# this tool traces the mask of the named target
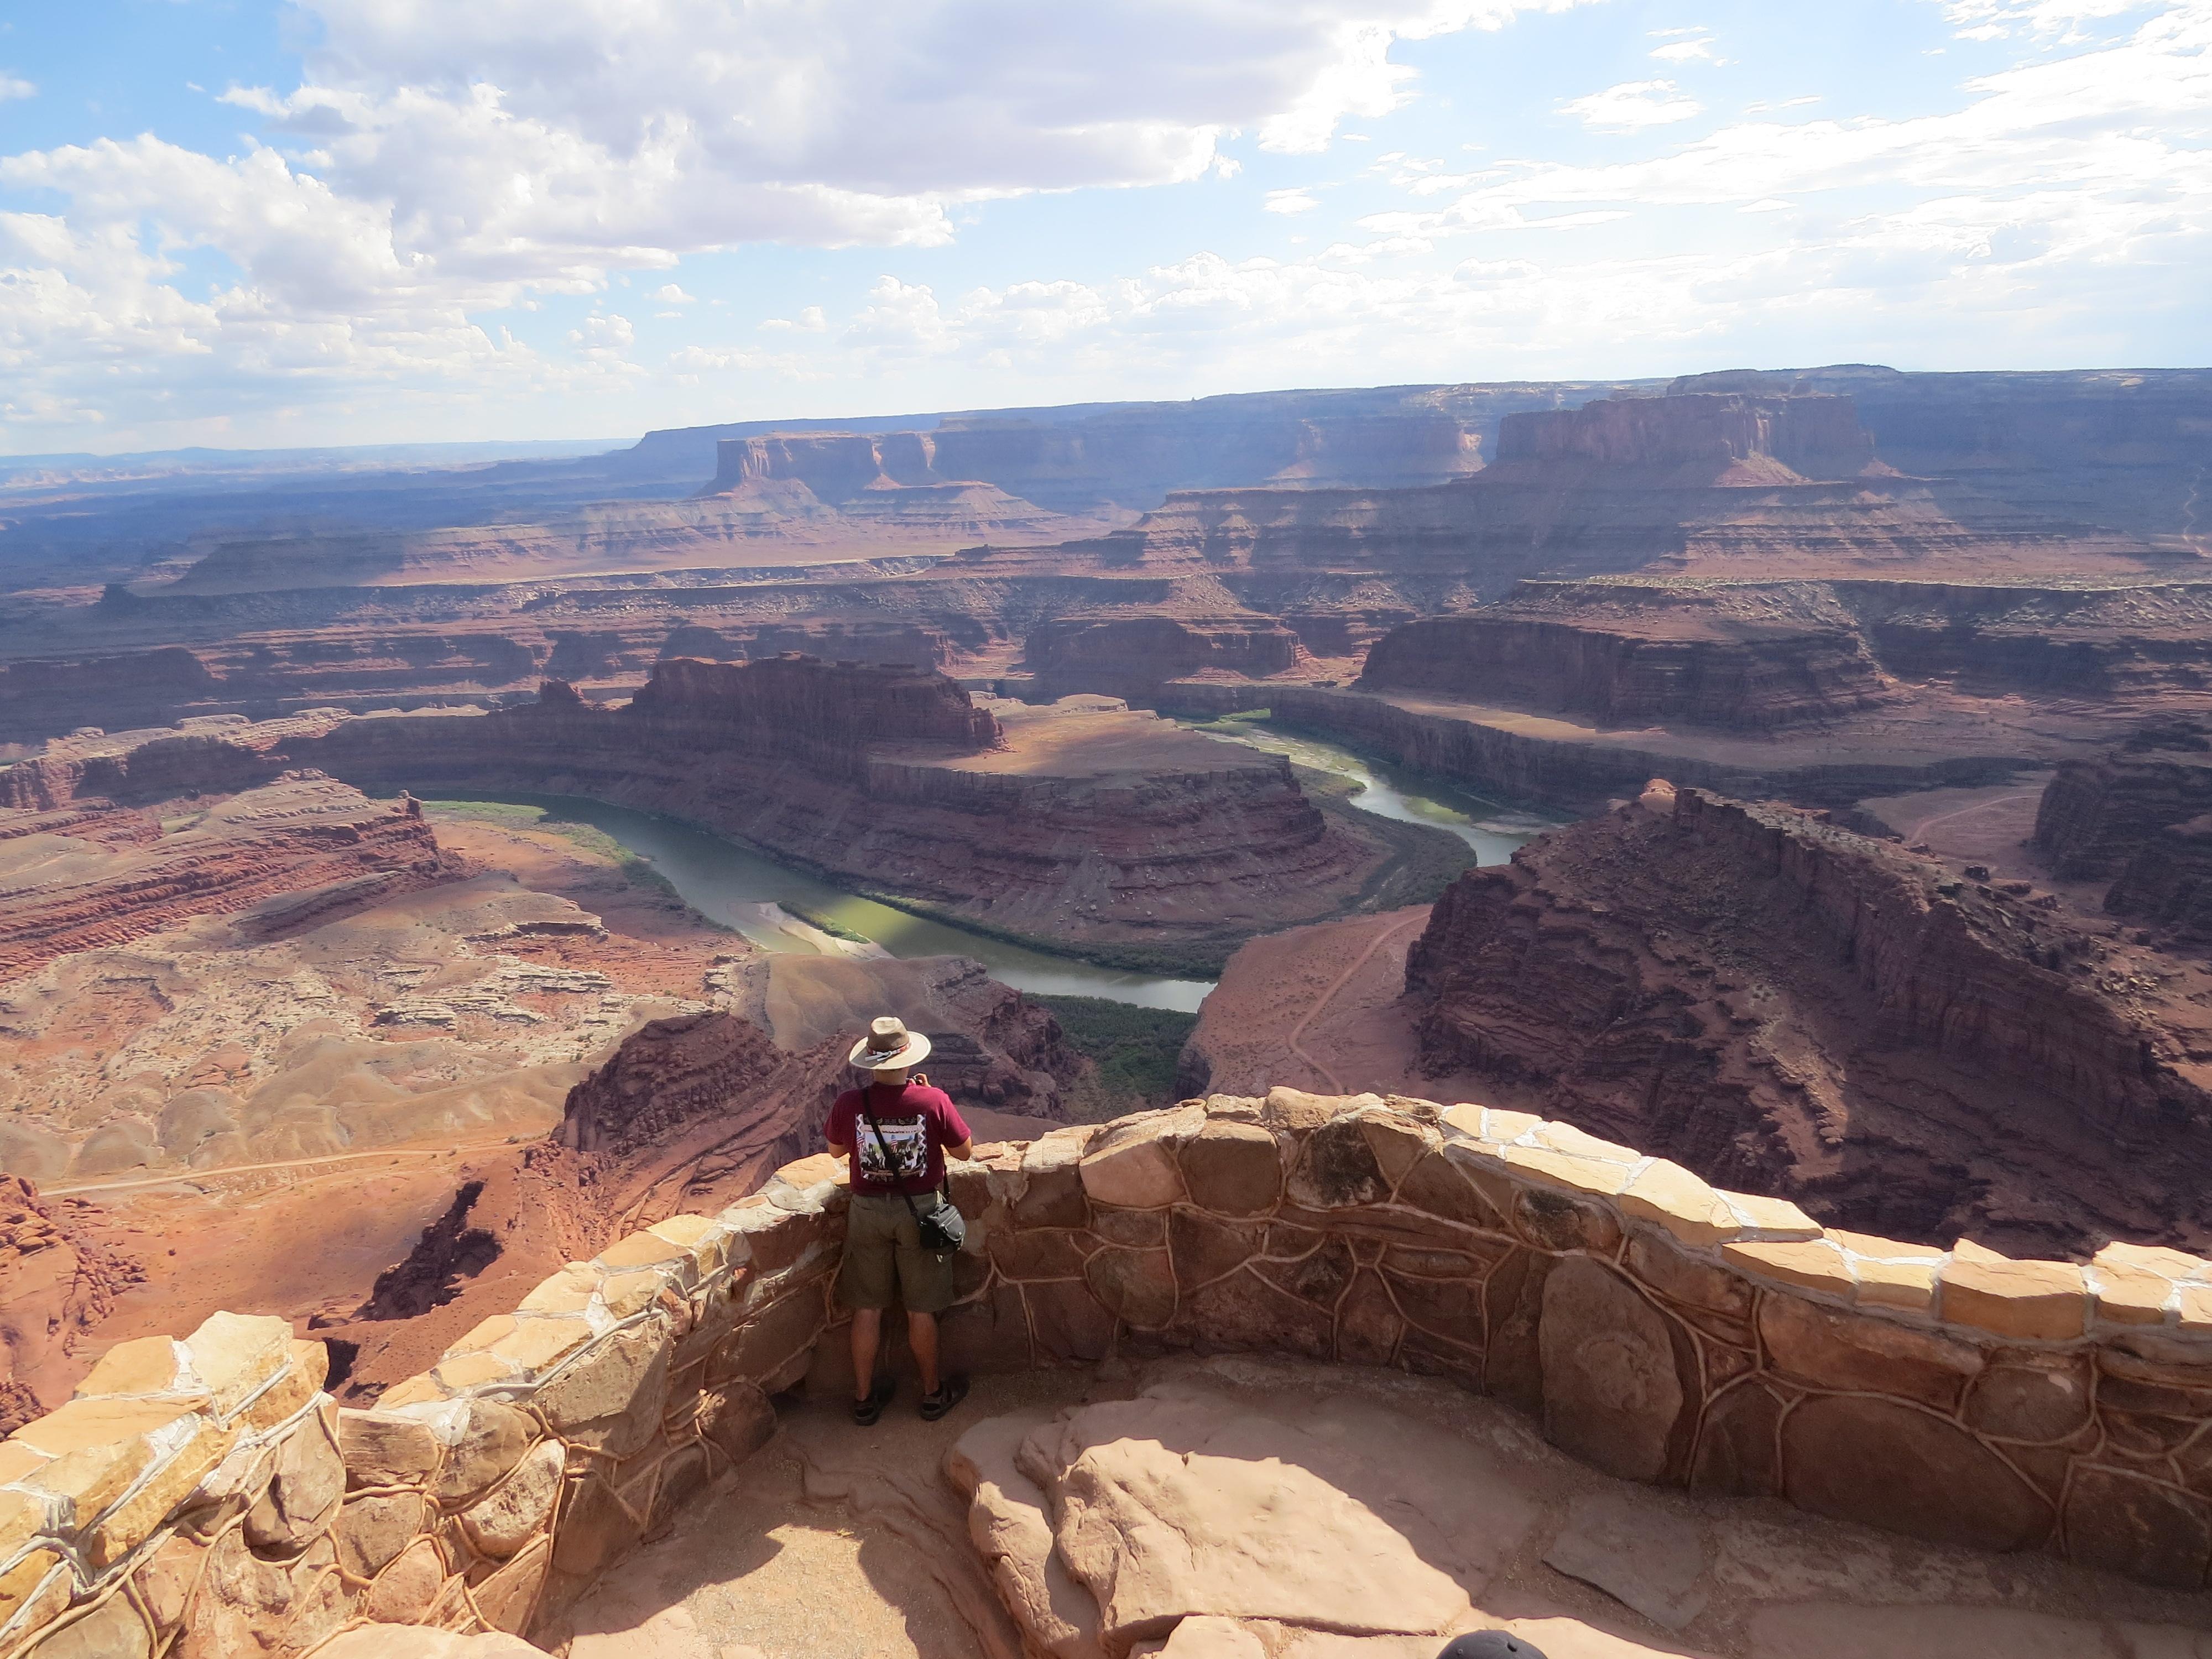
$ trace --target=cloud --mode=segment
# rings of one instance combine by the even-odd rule
[[[1711,37],[1676,40],[1655,48],[1648,55],[1663,62],[1679,64],[1701,60],[1715,61],[1714,44]]]
[[[1678,122],[1698,115],[1704,107],[1695,98],[1681,93],[1671,81],[1656,80],[1621,83],[1559,106],[1562,112],[1576,116],[1592,130],[1624,131]]]
[[[1601,204],[1648,208],[1728,205],[1834,192],[1855,216],[1869,192],[1884,189],[1921,209],[1996,225],[2027,213],[2104,228],[2212,227],[2212,9],[2175,11],[2148,21],[2130,39],[2099,51],[2029,62],[1968,82],[1969,100],[1954,111],[1911,118],[1736,123],[1660,156],[1597,167],[1532,161],[1505,163],[1468,179],[1474,186],[1443,209],[1370,215],[1359,222],[1376,234],[1443,236],[1517,222],[1530,209]],[[1875,226],[1896,222],[1895,211],[1869,220]]]
[[[825,313],[821,306],[810,306],[802,309],[796,319],[771,318],[764,320],[758,325],[764,330],[819,333],[826,331],[827,325]]]
[[[695,303],[697,297],[686,292],[678,284],[671,283],[652,291],[647,297],[661,303],[676,305]]]
[[[2075,40],[2087,38],[2082,25],[2112,19],[2145,9],[2154,0],[1940,0],[1947,19],[1962,38],[1987,40],[2023,31]]]
[[[295,0],[313,41],[296,85],[231,87],[222,100],[259,125],[238,154],[207,154],[147,136],[0,155],[0,186],[64,227],[66,251],[11,269],[0,323],[21,373],[49,378],[53,398],[98,407],[107,396],[74,354],[83,331],[131,346],[126,380],[222,402],[203,354],[232,366],[240,406],[285,393],[248,385],[269,374],[368,388],[409,375],[422,389],[477,374],[485,351],[533,376],[571,372],[476,330],[471,316],[604,289],[614,271],[669,272],[684,257],[765,241],[815,247],[932,247],[953,239],[957,210],[1030,191],[1164,185],[1236,173],[1232,134],[1285,152],[1327,145],[1346,118],[1380,115],[1413,94],[1393,46],[1589,0],[1122,0],[1110,6],[1039,7],[1014,0],[924,0],[888,9],[867,0]],[[213,301],[188,299],[177,286],[194,250],[235,276]],[[879,316],[854,326],[889,340],[892,325]],[[131,298],[98,319],[126,280]]]
[[[35,97],[38,88],[33,82],[15,76],[3,70],[0,70],[0,102]]]
[[[1263,210],[1278,215],[1295,215],[1312,210],[1319,205],[1318,200],[1305,189],[1295,187],[1273,190],[1267,192],[1262,204]]]

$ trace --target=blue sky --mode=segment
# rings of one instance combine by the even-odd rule
[[[1820,6],[1653,0],[1124,0],[1058,9],[1021,0],[83,0],[0,16],[0,453],[606,435],[701,422],[1411,381],[1635,375],[1856,360],[1936,369],[2212,362],[2212,0],[1844,0]]]

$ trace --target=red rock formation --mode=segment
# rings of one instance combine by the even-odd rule
[[[2202,952],[2212,945],[2212,814],[2203,814],[2166,827],[2136,852],[2106,894],[2105,908],[2160,930],[2172,947]]]
[[[2172,717],[2145,725],[2106,757],[2063,765],[2045,789],[2038,813],[2033,842],[2060,877],[2070,879],[2114,878],[2166,830],[2212,811],[2212,721]]]
[[[1364,689],[1437,691],[1480,702],[1589,714],[1602,726],[1638,726],[1677,721],[1756,732],[1815,722],[1899,701],[1899,691],[1870,655],[1850,615],[1814,584],[1777,589],[1623,587],[1604,585],[1530,582],[1504,603],[1473,613],[1407,623],[1372,646],[1359,684]]]
[[[0,1436],[58,1406],[67,1397],[68,1387],[56,1380],[75,1341],[112,1311],[114,1298],[133,1281],[139,1271],[129,1259],[96,1238],[71,1200],[42,1200],[29,1181],[0,1174]]]
[[[1810,727],[1743,735],[1638,729],[1615,734],[1417,692],[1366,692],[1285,685],[1267,696],[1276,720],[1451,781],[1485,798],[1535,802],[1574,812],[1593,811],[1635,791],[1655,773],[1671,773],[1679,781],[1722,791],[1841,809],[1865,797],[2004,782],[2022,767],[2045,764],[2075,744],[2063,738],[1974,722],[1930,728],[1900,714],[1879,735],[1852,728]]]
[[[1510,414],[1501,424],[1497,464],[1506,471],[1594,465],[1604,471],[1599,487],[1622,488],[1634,482],[1756,484],[1856,478],[1874,465],[1873,440],[1860,425],[1850,398],[1830,395],[1697,393],[1654,398],[1596,400],[1573,410]]]
[[[1850,394],[1884,459],[1911,475],[1955,478],[1981,496],[2144,537],[2170,554],[2195,560],[2211,551],[2197,486],[2205,475],[2205,422],[2212,401],[2212,373],[2201,369],[1912,374],[1865,364],[1781,374],[1692,377],[1674,383],[1675,391],[1828,392]]]
[[[742,667],[671,662],[628,708],[601,710],[555,688],[542,702],[480,717],[418,716],[351,721],[284,743],[284,753],[356,781],[424,793],[451,787],[578,794],[684,817],[853,884],[951,908],[960,916],[1027,936],[1114,948],[1129,963],[1213,963],[1252,932],[1358,905],[1388,850],[1360,828],[1324,815],[1305,799],[1283,757],[1218,744],[1141,717],[1027,715],[1026,735],[1006,750],[979,752],[1000,728],[952,683],[922,672],[780,661]]]
[[[1070,615],[1045,623],[1028,635],[1023,668],[1035,678],[1035,695],[1048,701],[1073,693],[1099,693],[1147,705],[1156,702],[1163,683],[1202,676],[1262,678],[1293,672],[1309,659],[1296,633],[1282,623],[1266,617],[1123,613]]]
[[[740,666],[679,659],[662,663],[623,714],[634,741],[672,753],[739,752],[755,760],[778,756],[834,775],[865,777],[870,747],[882,744],[912,753],[972,754],[1002,745],[1000,723],[954,682],[931,671],[850,663],[833,665],[795,653]]]
[[[51,811],[71,802],[84,806],[98,797],[112,803],[138,804],[248,789],[271,781],[276,771],[264,754],[214,734],[161,736],[112,753],[92,753],[82,758],[41,757],[0,771],[0,807],[33,812]]]
[[[2115,877],[2104,898],[2104,909],[2160,931],[2172,945],[2200,952],[2212,943],[2212,720],[2171,716],[2148,723],[2100,760],[2069,763],[2058,769],[2039,804],[2033,844],[2062,878],[2081,879]]]
[[[240,925],[253,938],[310,925],[356,903],[428,885],[451,873],[427,823],[314,772],[281,774],[275,781],[216,802],[194,820],[167,830],[153,818],[113,805],[39,848],[40,856],[14,862],[0,886],[0,982],[20,976],[64,954],[127,941],[197,915],[243,913]],[[71,767],[48,763],[25,793],[71,801]],[[27,828],[53,821],[34,810],[0,812],[0,829],[15,817]],[[239,771],[258,765],[275,772],[266,757],[240,749],[227,762]],[[128,756],[109,768],[119,781],[143,780],[147,774]],[[102,850],[96,859],[82,857],[83,844],[95,839]],[[160,757],[150,769],[166,775],[173,753]],[[77,799],[80,812],[107,804]]]
[[[1796,813],[1655,786],[1644,802],[1539,840],[1504,867],[1471,872],[1448,891],[1407,962],[1425,1065],[1485,1075],[1594,1131],[1677,1159],[1712,1178],[1787,1194],[1836,1224],[1938,1242],[1962,1231],[1990,1242],[2083,1251],[2115,1235],[2203,1245],[2212,1238],[2205,1130],[2212,1117],[2202,971],[2118,942],[2117,934]]]

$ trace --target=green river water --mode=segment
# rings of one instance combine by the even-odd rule
[[[485,801],[543,809],[548,819],[589,824],[652,866],[693,909],[772,951],[835,949],[811,929],[791,926],[791,915],[799,913],[878,945],[896,957],[957,954],[981,960],[1000,981],[1029,993],[1102,998],[1145,1006],[1194,1012],[1212,981],[1151,975],[1106,968],[1012,944],[946,922],[921,917],[845,890],[684,822],[581,798],[519,796],[479,797]],[[1383,817],[1445,829],[1467,840],[1481,865],[1498,863],[1551,823],[1450,791],[1334,745],[1241,719],[1199,727],[1206,735],[1290,756],[1297,764],[1338,775],[1360,785],[1351,804]]]

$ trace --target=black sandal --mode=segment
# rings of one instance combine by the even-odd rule
[[[853,1419],[857,1426],[871,1426],[878,1421],[884,1408],[892,1397],[893,1390],[891,1384],[880,1384],[866,1398],[854,1400],[852,1409]]]
[[[920,1413],[923,1419],[933,1422],[940,1419],[954,1408],[967,1395],[969,1383],[965,1376],[948,1377],[936,1391],[923,1395],[920,1402]]]

